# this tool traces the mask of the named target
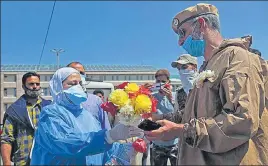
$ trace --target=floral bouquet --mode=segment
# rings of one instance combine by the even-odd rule
[[[111,93],[108,98],[108,101],[102,104],[101,107],[102,107],[104,111],[109,112],[113,116],[117,115],[119,119],[120,123],[124,124],[125,125],[133,126],[137,127],[141,121],[142,118],[146,118],[150,117],[153,112],[156,112],[157,100],[151,95],[151,91],[142,85],[139,86],[135,83],[134,83],[125,82],[117,86],[117,89],[112,92]],[[137,152],[141,152],[142,153],[146,152],[146,144],[144,140],[140,138],[133,142],[133,147]]]
[[[119,85],[118,85],[116,90],[115,90],[109,95],[108,102],[102,104],[101,108],[102,107],[104,111],[109,112],[114,116],[116,113],[119,118],[120,123],[137,127],[143,117],[144,118],[148,117],[152,114],[150,113],[156,112],[156,110],[157,100],[151,95],[151,91],[143,86],[144,85],[139,86],[135,83],[134,83],[125,82]]]

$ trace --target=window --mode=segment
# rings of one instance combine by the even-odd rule
[[[125,80],[125,75],[119,75],[118,78],[119,76],[118,80],[122,81]]]
[[[87,74],[86,77],[89,78],[89,79],[94,81],[94,80],[98,81],[102,81],[103,79],[103,75],[91,75]]]
[[[106,81],[112,81],[113,80],[113,76],[111,75],[106,75]]]
[[[136,80],[136,76],[134,75],[130,75],[129,77],[131,78],[128,80]]]
[[[100,80],[100,75],[92,75],[92,79],[95,80]]]
[[[16,93],[16,88],[4,88],[4,97],[16,97],[17,96]]]
[[[41,75],[40,76],[40,82],[48,82],[52,79],[53,75],[47,74],[43,74]]]
[[[4,74],[4,82],[16,82],[16,74]]]
[[[9,107],[10,107],[11,103],[4,103],[4,112],[6,112]]]
[[[49,88],[43,88],[43,95],[46,96],[51,96]]]
[[[92,76],[88,74],[86,74],[86,77],[91,78],[92,78]]]

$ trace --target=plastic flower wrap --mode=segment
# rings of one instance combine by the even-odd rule
[[[135,113],[133,108],[134,107],[129,104],[126,105],[120,109],[118,115],[120,123],[127,125],[135,126],[137,127],[140,122],[141,118],[140,116],[135,114]]]
[[[125,91],[121,89],[116,89],[118,90],[115,90],[112,92],[111,93],[108,100],[114,104],[114,105],[118,106],[119,109],[126,105],[129,101],[129,99],[128,95]]]

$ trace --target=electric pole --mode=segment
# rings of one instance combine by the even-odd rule
[[[65,49],[64,51],[61,47],[60,49],[52,49],[51,52],[55,53],[57,57],[57,67],[59,70],[59,57],[60,53],[65,52]]]

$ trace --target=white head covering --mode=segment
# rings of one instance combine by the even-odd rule
[[[76,69],[69,67],[64,67],[59,69],[54,73],[54,74],[52,78],[49,83],[50,91],[51,94],[53,99],[53,102],[58,103],[58,95],[63,89],[63,87],[62,82],[69,76],[74,73],[80,74]]]

